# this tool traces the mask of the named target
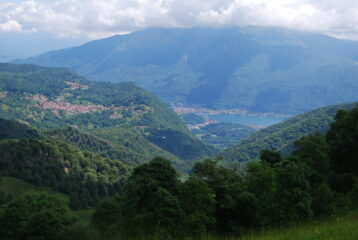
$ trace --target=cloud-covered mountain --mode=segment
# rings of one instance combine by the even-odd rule
[[[221,29],[205,28],[181,29],[150,29],[90,42],[81,46],[47,53],[22,61],[48,66],[59,66],[68,67],[91,79],[117,82],[133,81],[168,102],[226,108],[241,108],[253,111],[297,114],[321,106],[358,100],[358,42],[336,39],[323,35],[277,28],[246,27]]]

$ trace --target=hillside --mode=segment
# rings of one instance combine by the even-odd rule
[[[237,144],[224,150],[224,151],[219,154],[224,157],[225,162],[241,162],[255,159],[259,157],[260,150],[267,149],[282,151],[286,153],[292,151],[292,145],[294,141],[306,135],[313,134],[317,132],[324,133],[329,129],[329,125],[333,120],[335,114],[338,109],[350,110],[358,103],[352,103],[350,104],[346,104],[334,105],[316,109],[306,113],[297,116],[280,123],[261,130],[244,139]]]
[[[197,129],[193,129],[191,132],[199,138],[205,143],[213,145],[219,148],[225,148],[231,146],[235,144],[241,140],[248,137],[256,131],[256,130],[248,126],[242,124],[234,123],[227,123],[221,122],[223,123],[215,123],[209,124],[201,128]]]
[[[70,203],[73,208],[83,208],[97,204],[99,200],[112,195],[120,189],[123,182],[129,174],[129,169],[119,161],[111,160],[102,158],[90,152],[82,152],[76,148],[70,145],[48,140],[24,139],[0,140],[0,175],[5,176],[15,177],[40,187],[48,187],[56,191],[62,192],[70,196]]]
[[[17,122],[19,121],[2,119],[0,117],[0,141],[2,140],[9,139],[30,138],[38,138],[39,134],[36,129],[32,128],[33,127]]]
[[[149,29],[90,42],[81,46],[46,53],[39,56],[19,61],[21,63],[32,63],[47,66],[69,67],[90,79],[117,82],[132,81],[169,103],[222,108],[238,108],[258,112],[268,112],[298,114],[323,106],[334,104],[357,101],[358,78],[358,42],[337,39],[323,35],[277,28],[251,27],[218,29],[209,28],[175,29]]]
[[[73,72],[63,68],[49,68],[30,65],[0,64],[0,117],[8,119],[17,119],[40,129],[52,129],[72,126],[99,136],[113,143],[112,147],[117,148],[117,157],[120,150],[124,158],[122,162],[133,165],[146,161],[159,155],[163,155],[180,165],[185,165],[184,161],[169,153],[170,149],[162,149],[149,141],[150,135],[164,129],[169,129],[175,133],[179,132],[194,140],[194,138],[185,127],[183,121],[159,99],[132,83],[119,83],[91,82]],[[197,152],[196,156],[204,157],[210,154],[205,145],[200,142],[193,151]],[[168,141],[178,142],[174,136],[167,136]],[[110,137],[105,133],[111,132]]]

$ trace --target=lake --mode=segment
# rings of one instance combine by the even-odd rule
[[[240,115],[222,114],[218,114],[216,115],[208,115],[209,119],[215,120],[219,122],[229,122],[238,123],[242,124],[259,126],[266,127],[278,123],[287,119],[288,118],[273,116],[244,116]]]

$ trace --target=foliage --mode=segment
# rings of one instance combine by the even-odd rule
[[[104,202],[98,209],[93,220],[95,226],[103,232],[103,236],[108,236],[115,228],[119,228],[122,235],[129,237],[146,237],[158,239],[164,238],[168,239],[189,236],[199,238],[209,233],[218,234],[222,236],[244,234],[253,230],[282,227],[304,223],[323,216],[334,214],[337,208],[354,208],[357,195],[357,184],[344,186],[347,190],[342,192],[331,186],[331,175],[345,178],[347,174],[354,174],[355,168],[349,172],[343,171],[332,164],[330,146],[323,135],[316,134],[303,137],[294,143],[295,149],[291,155],[282,157],[279,153],[267,149],[261,152],[261,160],[248,163],[244,172],[238,172],[220,165],[220,159],[207,159],[196,163],[190,176],[181,183],[177,180],[177,176],[169,161],[162,159],[155,159],[148,163],[135,168],[133,173],[126,184],[123,194]],[[354,151],[355,145],[348,141],[341,140],[342,148],[350,152]],[[357,120],[342,123],[341,128],[348,127],[352,124],[357,124]],[[343,113],[337,113],[336,121],[331,125],[340,124],[339,115]],[[351,114],[356,111],[357,107],[346,114]],[[116,209],[112,214],[109,209]]]
[[[10,139],[29,138],[38,138],[39,136],[38,132],[33,128],[27,125],[19,123],[19,122],[12,120],[10,120],[0,119],[0,140]]]
[[[3,175],[16,177],[39,186],[51,187],[52,189],[57,190],[70,195],[70,200],[72,208],[81,208],[93,205],[97,203],[99,199],[112,195],[119,190],[122,183],[128,174],[128,170],[126,166],[117,161],[102,158],[89,152],[82,152],[76,148],[67,144],[54,142],[54,141],[30,139],[21,139],[19,140],[6,140],[0,142],[0,151],[2,154],[0,157],[0,173]]]
[[[217,166],[217,160],[208,159],[201,162],[196,163],[193,169],[193,174],[201,179],[207,183],[210,189],[214,192],[215,196],[216,204],[214,209],[216,222],[215,229],[217,232],[226,233],[238,231],[237,227],[237,223],[240,219],[237,197],[240,193],[242,191],[241,180],[235,171],[221,166]]]
[[[73,224],[75,219],[70,210],[62,201],[55,196],[44,192],[33,192],[29,191],[17,197],[7,204],[0,216],[0,232],[3,240],[30,239],[38,239],[49,240],[62,239],[64,238],[67,227]]]
[[[354,176],[358,176],[358,123],[358,106],[351,111],[346,111],[342,110],[338,111],[335,117],[335,121],[331,124],[330,129],[327,134],[327,141],[330,150],[329,153],[333,166],[336,172],[341,173],[351,174]]]
[[[133,174],[129,177],[124,189],[120,204],[121,217],[119,221],[121,234],[125,236],[135,236],[139,237],[150,236],[162,236],[163,238],[181,233],[179,227],[182,220],[182,214],[177,196],[179,189],[179,184],[176,171],[171,166],[169,161],[161,158],[155,158],[150,162],[142,165],[134,169]]]
[[[180,206],[184,213],[185,217],[184,216],[185,235],[197,236],[203,233],[211,231],[212,227],[216,225],[216,220],[214,216],[214,208],[216,203],[215,196],[214,192],[211,190],[206,182],[199,178],[192,175],[191,177],[181,184],[179,197],[180,201]]]
[[[282,160],[281,156],[279,152],[272,151],[272,150],[265,149],[260,152],[260,160],[266,163],[271,166],[272,166],[278,163]]]

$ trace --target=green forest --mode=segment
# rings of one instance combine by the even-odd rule
[[[80,201],[71,200],[69,204],[58,195],[47,191],[29,191],[13,196],[5,192],[0,193],[0,234],[4,240],[23,239],[223,239],[266,239],[260,235],[267,232],[272,239],[356,239],[358,235],[357,227],[358,187],[358,106],[350,110],[338,110],[326,133],[317,133],[305,136],[295,141],[292,154],[282,155],[276,151],[264,148],[259,151],[259,160],[249,162],[244,166],[239,165],[235,168],[227,168],[220,158],[209,158],[196,163],[187,175],[179,174],[170,161],[162,157],[157,157],[148,162],[129,169],[115,161],[107,159],[93,153],[82,151],[67,143],[54,141],[50,138],[32,139],[10,139],[0,142],[0,152],[5,153],[0,161],[1,175],[21,178],[37,186],[49,187],[73,197],[76,192]],[[96,207],[89,224],[84,224],[74,210],[79,209],[87,209],[92,206]],[[92,145],[100,152],[102,145]],[[26,130],[20,130],[20,134],[27,134]],[[299,235],[289,237],[290,232]],[[304,224],[313,225],[312,230]]]
[[[120,83],[92,82],[65,68],[51,68],[25,64],[21,65],[0,63],[0,118],[11,120],[15,119],[26,125],[30,125],[42,131],[47,131],[47,135],[56,135],[66,142],[74,144],[82,150],[90,151],[105,157],[133,166],[146,162],[157,156],[162,156],[168,159],[177,167],[184,171],[190,169],[190,162],[213,155],[214,151],[196,138],[187,130],[183,121],[165,104],[155,96],[132,83]],[[159,141],[161,137],[165,137],[168,141],[178,143],[175,148]],[[93,141],[102,146],[94,146]]]

